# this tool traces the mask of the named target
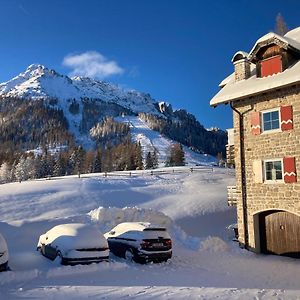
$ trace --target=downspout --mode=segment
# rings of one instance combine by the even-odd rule
[[[247,196],[246,175],[245,154],[244,132],[244,115],[252,110],[253,110],[253,105],[252,103],[251,108],[243,112],[242,113],[235,108],[232,103],[233,102],[230,102],[230,106],[232,110],[236,112],[239,116],[239,131],[240,141],[239,139],[240,147],[240,151],[241,173],[241,177],[242,199],[243,213],[244,235],[244,239],[245,243],[244,246],[248,251],[249,245],[248,221],[247,208]]]

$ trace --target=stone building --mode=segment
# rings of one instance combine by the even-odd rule
[[[300,179],[296,177],[300,172],[300,26],[283,36],[271,32],[258,39],[249,53],[238,51],[233,57],[234,73],[222,81],[220,85],[221,89],[210,101],[210,105],[229,104],[233,110],[236,180],[236,196],[239,238],[239,243],[247,249],[258,252],[300,257]]]

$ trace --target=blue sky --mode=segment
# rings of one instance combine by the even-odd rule
[[[1,9],[0,28],[1,37],[0,58],[0,82],[5,81],[25,70],[27,66],[33,63],[39,63],[64,74],[89,75],[130,88],[149,93],[157,100],[164,100],[172,104],[173,108],[183,108],[194,114],[205,127],[216,126],[224,129],[232,126],[232,115],[229,107],[222,106],[212,110],[209,105],[209,100],[218,90],[218,83],[234,70],[230,60],[232,56],[238,50],[249,51],[257,39],[265,33],[274,30],[276,14],[281,13],[290,29],[300,26],[299,12],[300,8],[300,1],[292,0],[249,1],[243,0],[222,1],[174,0],[75,0],[53,0],[49,1],[33,0],[0,0]]]

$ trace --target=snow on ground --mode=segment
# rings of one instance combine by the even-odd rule
[[[120,172],[108,177],[98,174],[85,175],[80,178],[72,176],[50,180],[40,180],[0,185],[0,231],[7,240],[10,253],[9,265],[13,271],[0,273],[0,299],[83,299],[92,297],[98,299],[199,299],[300,299],[299,280],[300,273],[299,260],[282,257],[259,255],[240,249],[236,242],[232,242],[232,234],[226,230],[226,226],[235,222],[235,210],[226,206],[226,186],[234,184],[233,174],[231,170],[217,168],[212,171],[206,168],[201,171],[151,175],[137,172],[134,176],[121,176]],[[140,265],[112,256],[110,262],[89,265],[61,266],[41,256],[35,249],[40,234],[61,223],[92,223],[100,229],[125,221],[147,221],[166,224],[174,242],[172,261],[160,264]]]

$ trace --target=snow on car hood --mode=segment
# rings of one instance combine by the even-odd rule
[[[100,248],[104,248],[108,247],[107,242],[103,235],[99,230],[92,226],[85,224],[75,223],[73,224],[62,224],[54,227],[47,232],[43,235],[41,235],[38,246],[43,243],[46,244],[52,244],[52,246],[57,246],[60,250],[75,249],[83,249]]]

